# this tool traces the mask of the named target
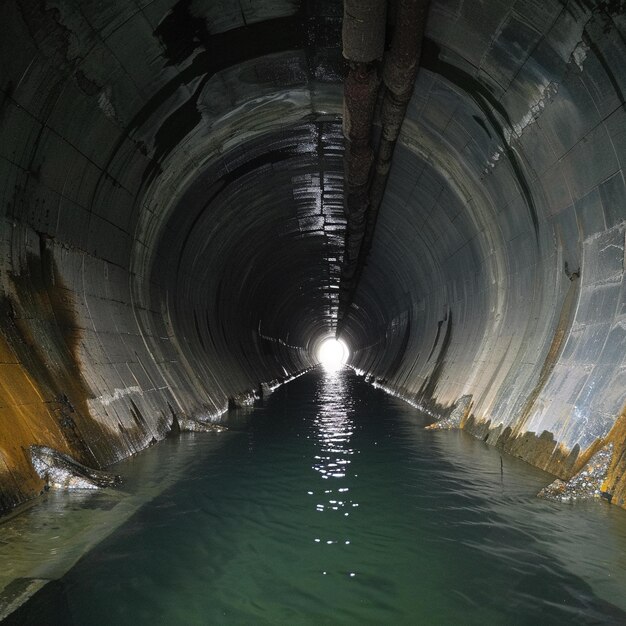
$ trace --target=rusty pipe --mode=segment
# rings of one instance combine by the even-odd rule
[[[369,189],[374,156],[371,142],[373,121],[380,84],[380,63],[384,53],[387,0],[344,0],[343,42],[343,54],[348,63],[348,71],[344,85],[344,103],[343,130],[346,141],[344,160],[344,208],[347,222],[339,299],[340,316],[353,293],[363,239],[366,230],[369,201]]]
[[[369,63],[383,58],[385,39],[385,28],[387,4],[386,0],[344,0],[344,9],[342,31],[343,55],[348,61],[359,63]]]
[[[429,0],[398,0],[396,19],[396,23],[390,48],[384,58],[383,72],[384,92],[381,116],[381,124],[382,130],[369,192],[369,206],[364,236],[360,251],[359,271],[364,265],[372,243],[379,210],[383,200],[395,147],[414,88],[417,75],[429,3]]]

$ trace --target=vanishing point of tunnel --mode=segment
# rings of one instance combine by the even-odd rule
[[[4,0],[0,5],[0,505],[3,513],[39,495],[49,478],[37,469],[37,451],[51,449],[97,471],[163,440],[170,432],[218,422],[226,409],[245,405],[317,364],[319,347],[329,338],[339,338],[349,352],[348,365],[368,381],[426,411],[441,428],[459,428],[568,482],[597,454],[605,464],[596,493],[622,507],[626,498],[626,283],[624,276],[626,217],[626,6],[622,0],[389,0],[220,0]]]

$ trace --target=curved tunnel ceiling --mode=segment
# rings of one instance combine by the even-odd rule
[[[175,416],[213,417],[263,384],[285,379],[313,365],[319,342],[338,331],[351,350],[351,365],[412,402],[441,414],[463,396],[473,396],[468,430],[566,478],[593,447],[617,435],[626,399],[626,290],[624,283],[626,120],[623,94],[626,86],[625,3],[584,1],[430,2],[419,72],[397,147],[373,240],[354,295],[338,327],[339,296],[345,237],[342,24],[341,2],[156,0],[92,2],[13,0],[0,5],[0,150],[4,219],[2,229],[2,430],[0,458],[5,509],[41,488],[23,450],[33,442],[51,446],[100,467],[141,449],[168,433]],[[621,469],[613,466],[613,491],[621,494]]]

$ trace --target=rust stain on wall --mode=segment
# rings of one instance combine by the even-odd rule
[[[3,436],[0,451],[0,509],[6,510],[40,492],[44,484],[36,475],[26,455],[26,449],[32,444],[47,445],[72,456],[82,463],[94,467],[100,467],[94,447],[111,445],[110,438],[89,415],[87,400],[92,394],[82,375],[77,355],[81,332],[75,315],[73,293],[64,286],[54,260],[50,242],[41,236],[39,255],[29,253],[21,270],[9,274],[8,292],[0,297],[0,426]]]
[[[552,433],[544,431],[540,434],[532,432],[519,433],[508,426],[499,425],[492,428],[491,420],[482,420],[474,415],[470,415],[463,425],[462,428],[474,436],[502,450],[564,480],[569,479],[578,469],[581,465],[581,460],[590,458],[591,454],[585,453],[581,455],[579,447],[575,446],[571,450],[561,444],[557,443]]]
[[[613,427],[603,442],[608,443],[612,442],[614,445],[614,450],[606,481],[603,486],[603,490],[608,492],[612,498],[611,502],[626,509],[626,404]]]
[[[531,432],[517,434],[509,427],[505,428],[501,425],[491,428],[491,420],[482,420],[472,414],[462,426],[464,430],[509,454],[517,457],[566,481],[579,472],[597,452],[612,442],[614,451],[607,478],[601,490],[608,494],[612,503],[626,509],[626,404],[611,430],[606,436],[595,441],[583,451],[576,445],[570,449],[556,442],[552,433],[545,431],[539,435]]]

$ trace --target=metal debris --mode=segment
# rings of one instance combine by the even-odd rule
[[[554,501],[569,503],[579,500],[585,500],[604,497],[610,499],[609,494],[601,489],[606,480],[613,450],[613,443],[610,443],[594,455],[581,471],[574,476],[568,481],[557,479],[544,488],[538,493],[538,497]]]
[[[245,408],[253,406],[253,404],[261,398],[260,390],[252,390],[238,394],[229,398],[228,401],[228,408],[229,410]]]
[[[59,489],[95,489],[112,486],[121,483],[121,478],[116,475],[87,467],[78,462],[71,457],[46,446],[32,445],[28,448],[31,462],[38,476],[46,481],[47,487]]]
[[[431,430],[447,430],[460,428],[463,421],[470,411],[473,397],[472,395],[462,395],[457,401],[450,415],[445,418],[427,426],[424,428]]]
[[[179,418],[178,419],[180,430],[184,432],[214,432],[219,433],[227,431],[229,429],[222,425],[216,423],[196,420],[189,418]]]

